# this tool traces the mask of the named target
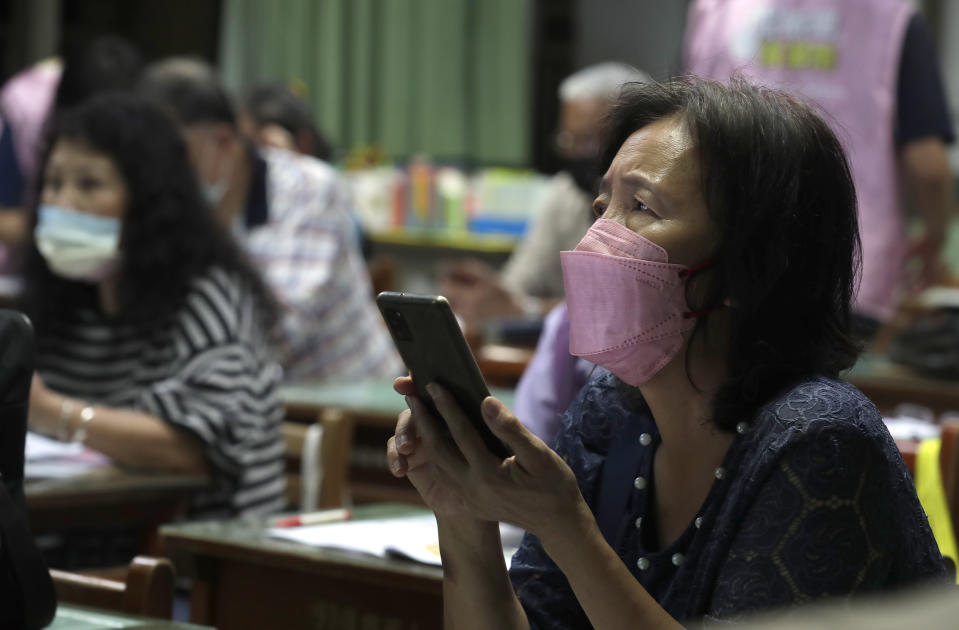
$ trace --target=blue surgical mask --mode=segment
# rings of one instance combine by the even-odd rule
[[[38,220],[34,234],[37,247],[52,271],[62,277],[90,282],[98,282],[114,274],[120,261],[119,243],[122,224],[118,218],[101,216],[53,205],[43,204],[38,211]]]
[[[219,204],[222,200],[229,187],[232,173],[232,165],[228,162],[224,171],[216,181],[209,182],[200,177],[201,189],[205,199],[212,208],[216,209]],[[215,161],[217,158],[214,146],[209,144],[204,148],[201,160],[204,164],[208,163],[211,159]]]

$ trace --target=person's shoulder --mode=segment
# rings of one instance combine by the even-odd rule
[[[888,435],[881,415],[873,403],[853,385],[843,380],[824,376],[816,376],[794,384],[775,397],[760,410],[754,421],[755,439],[765,443],[764,447],[779,451],[789,445],[805,442],[837,439],[847,443],[868,444],[885,449]]]
[[[593,199],[578,186],[572,176],[567,171],[560,171],[551,177],[547,185],[549,193],[554,197],[562,197],[568,200],[571,206],[587,204],[591,204]]]
[[[234,338],[239,332],[241,324],[254,306],[255,300],[252,288],[247,280],[238,271],[219,266],[213,266],[195,278],[192,283],[190,292],[186,300],[181,319],[185,321],[199,321],[203,323],[203,329],[208,342],[215,344]]]
[[[302,184],[317,183],[329,183],[337,181],[339,177],[337,170],[331,165],[317,158],[278,148],[261,148],[257,150],[268,166],[268,179],[284,178],[297,181]]]

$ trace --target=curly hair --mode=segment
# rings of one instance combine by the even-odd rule
[[[121,231],[122,257],[118,281],[118,323],[148,327],[164,325],[181,309],[192,287],[193,282],[215,265],[240,278],[257,298],[264,326],[271,326],[277,317],[274,299],[228,233],[216,221],[211,209],[203,198],[184,143],[173,121],[163,111],[139,96],[114,93],[95,97],[76,108],[65,111],[55,123],[43,161],[44,168],[57,141],[70,140],[108,157],[116,164],[126,185],[128,202]],[[67,316],[65,305],[95,305],[96,289],[92,284],[65,279],[51,272],[34,244],[30,246],[26,266],[26,287],[23,306],[41,334],[47,324]]]
[[[628,84],[607,119],[602,160],[603,171],[607,170],[622,143],[635,131],[652,122],[678,114],[695,142],[701,170],[702,191],[711,217],[721,232],[714,270],[701,280],[707,287],[706,307],[726,303],[730,327],[726,360],[727,375],[714,399],[712,422],[722,430],[733,431],[739,421],[751,419],[760,406],[791,384],[815,374],[836,375],[853,364],[860,350],[851,332],[851,302],[858,275],[860,249],[855,188],[841,144],[826,122],[811,107],[782,92],[752,85],[738,77],[725,84],[687,76],[663,83]],[[693,336],[704,331],[708,315],[698,320]]]

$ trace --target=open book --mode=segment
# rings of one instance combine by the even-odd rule
[[[105,456],[78,443],[64,443],[33,432],[28,432],[26,438],[24,475],[27,480],[73,477],[110,464],[110,460]]]
[[[378,519],[359,520],[309,526],[282,528],[272,528],[268,530],[270,536],[313,546],[339,549],[382,557],[399,556],[430,565],[441,566],[437,528],[434,516],[430,513],[419,514]],[[524,531],[511,525],[501,524],[500,529],[503,542],[503,550],[507,563],[518,547]]]

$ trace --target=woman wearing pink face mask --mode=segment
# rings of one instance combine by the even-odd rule
[[[484,401],[483,412],[490,427],[515,453],[504,461],[489,453],[446,391],[433,387],[431,394],[450,428],[454,441],[446,439],[405,378],[394,384],[412,408],[401,415],[386,452],[394,475],[407,476],[436,514],[444,563],[444,601],[447,628],[655,628],[704,619],[734,619],[755,610],[896,588],[944,576],[946,570],[897,449],[872,403],[837,375],[854,362],[858,350],[849,333],[850,302],[855,286],[858,237],[854,189],[839,141],[813,109],[785,95],[737,81],[727,85],[690,79],[628,88],[609,120],[604,177],[594,208],[600,217],[575,251],[563,253],[572,353],[602,367],[566,413],[554,453],[494,398]],[[514,523],[528,532],[508,571],[503,564],[496,520]]]

